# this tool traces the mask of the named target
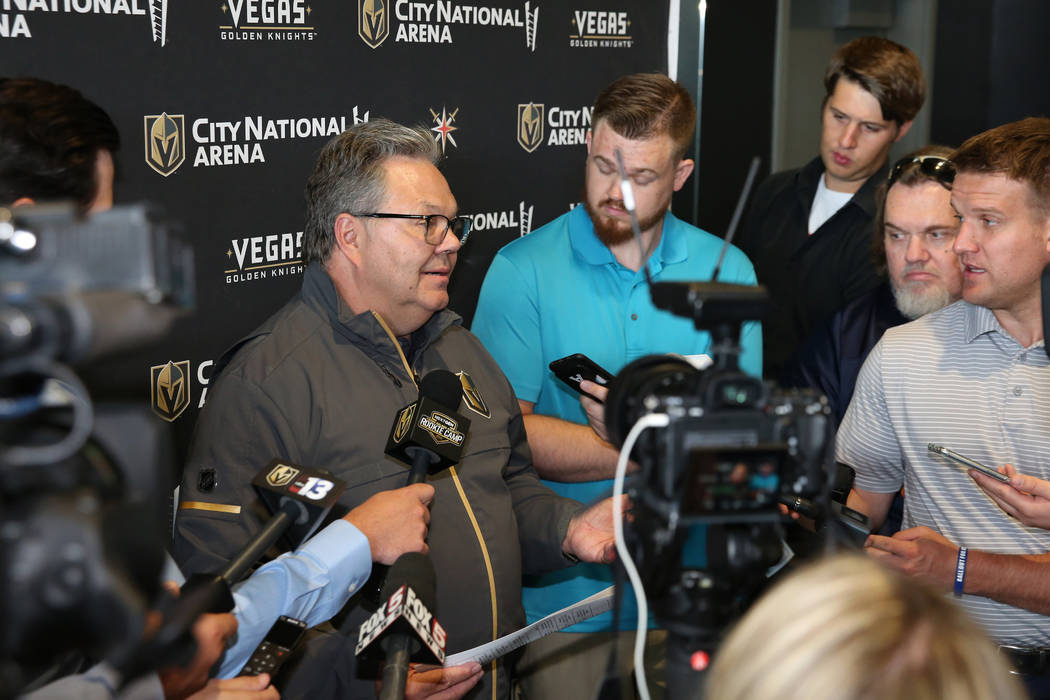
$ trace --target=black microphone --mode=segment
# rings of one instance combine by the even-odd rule
[[[420,382],[420,399],[401,410],[393,425],[385,451],[386,454],[411,466],[407,485],[424,481],[428,471],[438,472],[458,463],[471,422],[456,412],[461,400],[462,386],[460,379],[450,371],[440,369],[429,372]]]
[[[404,697],[409,661],[444,664],[447,634],[435,617],[435,572],[429,556],[411,551],[400,556],[390,569],[381,597],[384,602],[374,614],[361,625],[355,653],[363,664],[374,663],[382,650],[385,656],[382,675],[383,683],[380,699],[400,700]]]

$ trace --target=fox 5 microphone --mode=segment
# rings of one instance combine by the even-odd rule
[[[440,369],[429,372],[420,382],[420,398],[400,411],[391,430],[385,453],[411,466],[407,485],[423,482],[429,471],[440,471],[458,463],[469,429],[470,421],[456,412],[461,400],[462,386],[459,378],[450,371]]]
[[[375,613],[361,625],[355,652],[362,664],[376,663],[379,657],[384,656],[381,699],[400,699],[404,697],[409,661],[444,664],[447,634],[435,617],[435,573],[431,560],[424,554],[412,552],[401,555],[392,566],[382,592],[382,604]]]

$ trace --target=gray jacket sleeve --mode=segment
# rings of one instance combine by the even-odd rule
[[[250,483],[255,474],[275,458],[282,457],[294,462],[300,451],[286,415],[277,404],[256,385],[235,374],[221,376],[199,419],[181,484],[179,509],[176,515],[174,557],[186,575],[201,572],[215,573],[234,556],[248,540],[258,532],[268,515],[258,500]]]

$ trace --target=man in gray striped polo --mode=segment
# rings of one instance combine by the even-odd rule
[[[1050,531],[1026,526],[1004,513],[960,466],[928,452],[927,443],[938,443],[987,465],[1020,464],[1033,476],[1050,479],[1050,361],[1044,351],[1039,275],[1050,260],[1050,119],[1035,118],[1007,124],[969,139],[952,156],[957,172],[950,200],[962,224],[953,246],[963,270],[963,300],[905,325],[888,330],[865,363],[838,436],[837,459],[855,468],[857,477],[848,505],[869,515],[878,528],[896,491],[905,485],[904,529],[892,537],[870,536],[866,552],[889,565],[958,595],[962,604],[1004,648],[1037,697],[1050,696],[1037,686],[1050,677],[1050,602]]]

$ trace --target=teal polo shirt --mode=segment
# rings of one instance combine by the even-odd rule
[[[579,351],[615,375],[634,359],[654,353],[709,354],[711,335],[696,330],[691,319],[677,317],[652,305],[644,274],[624,268],[596,236],[589,216],[581,205],[548,224],[502,248],[494,258],[482,286],[472,329],[500,365],[520,400],[533,402],[535,412],[582,424],[588,423],[576,393],[564,385],[547,367],[551,361]],[[647,262],[654,281],[709,281],[724,241],[667,213],[664,218],[661,239]],[[553,573],[524,579],[523,602],[529,623],[603,589],[613,582],[610,566],[582,563]],[[611,480],[570,483],[543,481],[558,494],[589,504],[611,494]],[[743,325],[741,370],[761,377],[762,347],[760,323],[752,322]],[[729,248],[719,276],[720,282],[756,284],[753,265],[737,247]],[[609,629],[612,613],[605,613],[566,629],[571,632],[588,632]],[[635,629],[637,612],[632,592],[624,594],[620,628]],[[702,532],[687,547],[690,564],[706,562]]]

